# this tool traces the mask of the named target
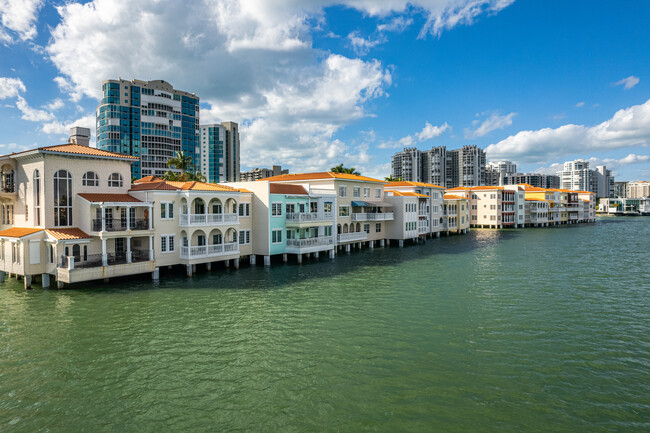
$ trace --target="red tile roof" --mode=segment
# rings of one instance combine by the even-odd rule
[[[88,156],[99,157],[116,158],[134,161],[139,159],[139,158],[128,155],[107,151],[87,146],[70,143],[58,145],[53,146],[41,147],[24,151],[4,155],[4,157],[11,157],[26,153],[35,151],[48,152],[53,152],[65,154],[83,155]]]
[[[46,229],[46,233],[58,240],[88,239],[92,237],[78,228],[49,228],[51,229]]]
[[[29,228],[14,227],[0,231],[0,237],[6,237],[19,238],[39,232],[43,230],[38,228]]]
[[[275,194],[301,195],[308,195],[307,191],[303,187],[299,185],[284,184],[274,183],[270,183],[270,193]]]
[[[140,202],[142,201],[128,194],[119,194],[97,193],[80,193],[76,195],[81,197],[90,202],[96,203],[97,202],[116,202],[120,203],[131,202]]]
[[[148,176],[138,180],[131,187],[130,191],[159,190],[181,190],[204,191],[214,191],[239,192],[239,190],[235,188],[221,184],[217,184],[193,181],[183,182],[185,181],[167,181],[154,176]]]
[[[386,182],[386,186],[391,187],[415,186],[424,187],[435,188],[444,189],[444,187],[433,184],[421,182],[401,181],[397,181],[395,182]]]
[[[446,200],[458,200],[460,199],[465,200],[469,200],[468,198],[455,195],[451,194],[446,194],[442,197]]]
[[[393,194],[393,196],[399,196],[418,197],[424,197],[428,198],[430,197],[426,195],[413,192],[402,192],[391,190],[385,190],[385,192],[389,192]]]
[[[320,180],[337,179],[346,180],[363,181],[384,183],[385,181],[363,176],[329,172],[319,172],[315,173],[287,174],[275,176],[259,180],[275,182],[278,181],[291,181],[314,180]]]

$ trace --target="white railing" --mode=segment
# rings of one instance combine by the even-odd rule
[[[418,231],[420,235],[421,234],[427,234],[429,231],[430,230],[426,227],[419,227]]]
[[[330,212],[311,212],[307,213],[286,213],[286,220],[289,222],[300,222],[298,223],[307,222],[322,222],[333,221],[333,214]]]
[[[188,259],[208,257],[214,257],[224,255],[239,254],[239,243],[227,243],[225,244],[220,244],[186,247],[181,247],[181,252],[180,257],[183,259]]]
[[[324,246],[333,245],[334,242],[332,236],[323,236],[319,237],[300,239],[287,239],[286,244],[288,248],[300,249],[320,246]]]
[[[394,220],[394,212],[386,212],[384,213],[352,213],[352,221],[390,221]]]
[[[367,233],[363,232],[356,232],[352,233],[346,233],[338,234],[337,237],[338,242],[363,241],[362,240],[367,240]]]
[[[238,218],[238,214],[234,213],[221,214],[215,213],[210,213],[206,214],[180,214],[180,226],[207,225],[232,224],[236,224],[239,222]]]

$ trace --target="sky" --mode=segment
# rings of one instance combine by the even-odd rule
[[[612,169],[617,180],[650,180],[650,3],[646,0],[413,0],[209,0],[180,2],[176,0],[96,0],[91,2],[22,0],[0,0],[0,154],[66,142],[72,125],[90,127],[95,142],[95,115],[104,79],[166,80],[178,89],[196,93],[201,99],[201,124],[232,120],[240,124],[241,170],[280,164],[294,172],[323,171],[341,163],[369,176],[382,177],[389,175],[391,154],[407,146],[425,150],[438,145],[453,149],[472,143],[486,149],[489,161],[510,160],[518,163],[519,171],[555,173],[565,161],[581,158]]]

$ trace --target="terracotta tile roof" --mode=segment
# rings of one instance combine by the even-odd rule
[[[49,228],[51,229],[46,229],[46,233],[51,236],[58,240],[88,239],[92,237],[90,236],[78,228]]]
[[[459,199],[468,200],[468,198],[455,195],[451,194],[446,194],[442,197],[446,200],[457,200]]]
[[[43,230],[38,228],[29,228],[14,227],[0,231],[0,237],[4,237],[19,238],[39,232]]]
[[[425,187],[434,188],[444,189],[444,187],[438,185],[427,183],[422,182],[402,181],[397,181],[395,182],[386,182],[386,186],[392,187],[413,186]]]
[[[270,193],[275,194],[303,195],[308,195],[307,191],[303,187],[299,185],[284,184],[274,183],[270,183]]]
[[[150,175],[151,176],[146,176],[142,178],[135,181],[134,183],[146,182],[161,181],[162,179],[156,176]]]
[[[526,201],[540,201],[547,202],[547,200],[536,198],[525,198]]]
[[[526,192],[544,192],[548,191],[547,189],[543,188],[528,186],[525,189]]]
[[[97,193],[80,193],[76,195],[81,197],[90,202],[96,203],[97,202],[116,202],[120,203],[131,202],[140,202],[142,201],[128,194],[119,194]]]
[[[320,180],[335,179],[348,180],[363,181],[384,183],[385,181],[380,180],[368,177],[349,174],[345,174],[329,172],[319,172],[315,173],[289,174],[275,176],[259,180],[275,182],[311,180]]]
[[[217,184],[193,181],[183,182],[185,181],[171,181],[163,180],[154,176],[148,176],[148,177],[140,179],[133,184],[130,191],[157,190],[180,190],[184,191],[188,190],[197,191],[215,191],[238,192],[240,191],[235,188],[221,184]]]
[[[573,191],[578,193],[581,194],[595,194],[594,192],[586,191]]]
[[[468,191],[472,189],[465,187],[458,186],[460,187],[458,187],[447,189],[447,191]]]
[[[4,157],[11,157],[29,152],[37,151],[54,152],[65,154],[72,154],[99,157],[103,157],[116,158],[134,161],[140,159],[139,158],[128,155],[107,151],[87,146],[71,143],[67,143],[65,144],[57,145],[53,146],[41,147],[24,151],[4,155]]]
[[[168,183],[168,182],[160,180],[162,181],[144,182],[139,182],[132,184],[130,191],[155,190],[173,190],[175,191],[180,189]]]
[[[253,192],[249,190],[242,188],[241,189],[240,187],[239,192],[244,193],[246,193],[253,194]]]
[[[475,190],[502,190],[505,188],[498,186],[473,186],[468,189]]]
[[[393,193],[394,196],[398,196],[417,197],[424,197],[429,198],[429,196],[427,195],[417,193],[413,192],[402,192],[391,190],[385,190],[385,192],[388,192]]]

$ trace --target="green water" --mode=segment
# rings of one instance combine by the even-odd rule
[[[375,249],[297,264],[203,272],[190,279],[173,272],[163,273],[159,285],[142,278],[74,290],[25,290],[14,280],[0,285],[0,432],[67,432],[258,431],[262,432],[361,431],[401,432],[508,431],[630,432],[650,430],[650,275],[648,271],[650,218],[616,218],[582,226],[504,231],[473,231],[467,236],[434,239],[419,247]]]

